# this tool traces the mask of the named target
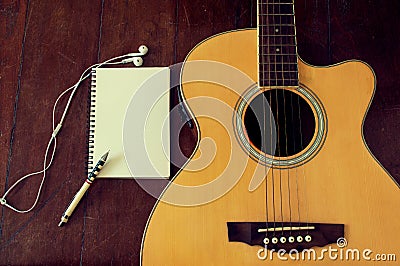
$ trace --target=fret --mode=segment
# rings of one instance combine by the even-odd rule
[[[287,0],[289,1],[283,1],[282,3],[282,1],[279,3],[273,2],[275,3],[259,3],[259,5],[291,5],[292,7],[293,1]]]
[[[288,70],[279,70],[281,71],[275,70],[274,73],[277,76],[285,76],[283,75],[288,74],[289,77],[291,73],[292,74],[295,73],[295,74],[299,72],[295,70],[290,71]],[[268,73],[270,72],[265,72]]]
[[[259,26],[259,34],[262,35],[287,35],[294,36],[295,34],[295,29],[294,25],[261,25],[263,26]]]
[[[268,81],[279,80],[283,81],[288,80],[286,81],[296,80],[298,75],[298,72],[286,72],[288,71],[280,72],[266,72],[260,71],[260,77],[263,81],[270,80]]]
[[[280,54],[276,53],[262,53],[264,54],[260,54],[260,56],[268,56],[272,58],[277,57],[282,57],[289,56],[287,57],[293,56],[297,56],[297,54],[295,53]],[[288,58],[282,58],[286,60]]]
[[[270,16],[258,16],[258,22],[260,26],[264,25],[277,24],[281,25],[282,24],[294,24],[294,16],[292,15],[278,16],[274,16],[268,15]]]
[[[293,84],[293,86],[299,85],[298,84],[298,80],[296,80],[296,78],[291,79],[279,78],[274,79],[270,78],[266,78],[264,79],[260,79],[260,83],[263,84],[268,84],[272,86],[291,86],[288,84]]]
[[[297,62],[283,62],[280,64],[289,65],[296,65],[297,67]]]
[[[274,81],[288,81],[288,82],[292,81],[296,81],[298,78],[298,72],[266,72],[260,71],[260,78],[259,80],[264,82],[269,81],[272,85]]]
[[[260,45],[259,48],[259,54],[264,55],[295,55],[297,52],[296,46],[294,45]]]
[[[278,72],[285,71],[294,72],[298,72],[298,68],[297,63],[285,63],[275,64],[277,63],[269,64],[264,62],[263,64],[259,64],[259,67],[260,71],[268,72],[269,71],[280,71]]]
[[[284,38],[286,37],[287,39],[291,39],[295,40],[296,35],[294,34],[265,34],[265,33],[260,31],[258,35],[258,37],[267,37],[269,38],[264,38],[268,40],[268,39],[281,37]]]
[[[258,59],[259,64],[274,64],[293,63],[297,63],[297,54],[279,55],[276,54],[272,55],[266,55],[262,54],[264,55],[259,55]]]
[[[292,65],[297,67],[297,62],[292,62],[286,63],[288,62],[283,62],[279,64],[282,65]]]
[[[288,56],[292,55],[296,55],[296,53],[291,53],[283,54],[285,53],[280,54],[274,53],[264,53],[259,55],[268,55],[275,56],[280,55],[278,56],[288,55]]]
[[[299,81],[295,79],[273,79],[275,80],[269,79],[265,79],[263,80],[259,80],[261,81],[260,85],[263,86],[284,86],[297,86],[299,85]]]
[[[296,25],[294,24],[287,24],[281,23],[283,24],[275,24],[261,25],[257,26],[260,28],[261,27],[278,26],[276,27],[283,26],[290,26],[294,27]]]
[[[260,80],[262,83],[266,83],[274,85],[291,83],[292,84],[298,82],[298,74],[296,73],[289,73],[285,72],[279,73],[274,72],[276,73],[267,73],[270,75],[264,75],[266,76],[260,75],[260,76],[259,82]]]
[[[270,14],[264,13],[266,14],[260,13],[259,12],[259,16],[291,16],[295,14],[293,13],[286,13],[280,14],[278,13],[274,14]]]
[[[296,87],[299,85],[297,80],[275,80],[274,81],[270,80],[260,80],[259,83],[260,86],[263,87]]]
[[[259,47],[296,47],[296,45],[294,44],[260,44]]]
[[[271,37],[263,36],[259,36],[259,45],[263,46],[284,45],[296,45],[296,41],[295,36],[269,36]]]
[[[296,36],[295,35],[289,34],[282,35],[280,34],[260,34],[257,36],[262,37],[288,37],[292,38]]]
[[[283,70],[296,71],[297,69],[297,59],[293,58],[295,60],[291,62],[276,62],[272,60],[266,61],[268,60],[260,61],[259,62],[260,68],[262,67],[265,69],[277,70],[281,71]],[[264,66],[265,64],[265,68]]]
[[[279,13],[293,14],[293,5],[290,3],[263,3],[257,7],[259,7],[259,13],[262,14],[281,14]]]
[[[273,83],[275,84],[269,84],[268,82],[264,82],[259,84],[260,87],[264,87],[279,88],[294,87],[298,87],[299,83],[294,81],[292,82],[285,82],[283,85],[282,82],[277,83],[279,84]]]
[[[268,84],[274,86],[282,86],[286,85],[289,86],[289,84],[293,84],[293,86],[299,85],[298,84],[298,78],[297,76],[290,79],[286,78],[260,78],[260,80],[259,80],[261,84]]]
[[[261,64],[259,68],[260,73],[265,73],[263,74],[266,78],[267,77],[269,76],[269,72],[279,72],[298,73],[297,65],[293,64]]]
[[[279,2],[275,2],[271,3],[267,1],[269,3],[264,2],[260,2],[259,5],[274,5],[289,4],[291,5],[295,2],[292,0],[280,0]]]

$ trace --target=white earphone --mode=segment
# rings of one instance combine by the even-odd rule
[[[19,213],[25,213],[29,212],[37,205],[46,176],[46,172],[52,164],[56,148],[56,139],[57,135],[61,129],[72,100],[75,94],[75,93],[82,81],[89,77],[93,68],[99,68],[108,65],[113,65],[124,64],[132,62],[135,66],[140,67],[143,63],[142,56],[146,55],[148,51],[147,46],[141,45],[136,53],[130,53],[112,58],[100,63],[97,63],[87,68],[82,74],[76,83],[61,93],[57,99],[53,107],[53,131],[49,140],[44,157],[43,166],[42,170],[28,174],[20,178],[11,186],[7,190],[0,198],[0,205],[7,207],[12,210]],[[33,204],[29,209],[23,210],[18,209],[9,204],[6,200],[6,196],[21,182],[28,178],[38,174],[43,174],[36,198]],[[70,92],[69,98],[62,115],[62,116],[57,124],[55,120],[55,111],[60,99],[68,92]],[[46,159],[50,154],[50,160]]]
[[[143,64],[143,59],[140,57],[147,54],[148,50],[147,46],[143,45],[141,45],[138,50],[140,52],[138,53],[131,53],[127,54],[127,56],[131,56],[133,57],[122,60],[122,63],[126,64],[127,63],[133,62],[134,65],[139,67],[140,66]]]

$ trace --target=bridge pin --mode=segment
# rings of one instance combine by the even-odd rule
[[[306,243],[307,242],[311,242],[312,238],[310,235],[306,235],[305,238]]]
[[[298,237],[297,235],[297,242],[301,243],[303,241],[303,237],[299,235]]]
[[[279,243],[278,242],[278,238],[277,237],[273,237],[272,239],[272,243],[275,244]]]
[[[267,238],[264,238],[263,243],[266,245],[270,244],[269,243],[269,238],[265,237]]]
[[[288,239],[288,240],[290,243],[294,243],[295,242],[295,238],[292,236],[291,235]]]
[[[280,236],[280,242],[282,243],[286,243],[286,237],[282,236],[281,238]]]

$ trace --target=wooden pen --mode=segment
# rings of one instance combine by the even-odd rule
[[[96,178],[100,171],[103,167],[107,159],[109,152],[109,151],[103,155],[98,162],[89,175],[80,189],[75,195],[71,201],[67,208],[61,217],[61,220],[58,226],[61,227],[67,223],[69,218],[72,214],[82,198],[92,183]]]

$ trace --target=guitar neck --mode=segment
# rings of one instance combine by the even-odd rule
[[[262,87],[298,86],[297,46],[296,37],[294,6],[293,0],[258,0],[258,63],[259,85]]]

